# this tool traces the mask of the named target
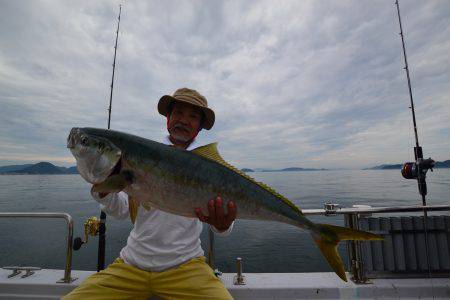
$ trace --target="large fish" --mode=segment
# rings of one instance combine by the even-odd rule
[[[195,208],[204,207],[208,200],[220,194],[225,201],[233,200],[237,207],[237,218],[246,219],[276,221],[293,225],[308,230],[332,268],[341,279],[347,281],[343,263],[337,251],[337,244],[342,240],[381,240],[380,236],[370,233],[332,225],[313,223],[304,216],[299,208],[286,198],[262,183],[257,182],[245,174],[225,162],[218,153],[215,143],[187,151],[139,137],[117,131],[91,128],[72,128],[66,145],[77,160],[77,167],[80,174],[86,181],[93,184],[93,192],[109,193],[123,191],[130,197],[132,205],[141,204],[144,208],[149,206],[171,213],[196,219]]]

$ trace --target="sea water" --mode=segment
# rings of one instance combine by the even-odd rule
[[[248,174],[257,180],[266,183],[291,200],[302,209],[321,208],[325,202],[339,203],[341,207],[350,207],[354,204],[363,204],[375,206],[421,205],[421,199],[418,194],[416,181],[403,179],[398,170],[338,170],[332,171],[282,172],[256,172]],[[215,237],[215,266],[223,272],[235,272],[235,258],[240,257],[244,260],[244,272],[317,272],[330,270],[326,262],[314,244],[308,233],[293,226],[272,222],[237,220],[230,235],[226,237]],[[99,216],[99,205],[89,195],[90,186],[78,175],[0,175],[0,212],[67,212],[73,217],[75,226],[74,237],[84,237],[83,223],[90,216]],[[15,265],[63,269],[65,264],[65,253],[67,228],[64,219],[46,219],[0,218],[0,266]],[[119,254],[120,250],[126,243],[127,237],[132,227],[130,220],[115,220],[109,216],[107,220],[106,263],[112,262]],[[437,169],[432,173],[428,173],[428,205],[450,204],[450,169]],[[73,253],[73,269],[96,270],[98,237],[89,237],[89,242]],[[328,217],[316,216],[309,218],[316,222],[343,225],[343,216]],[[208,250],[208,226],[205,225],[201,236],[203,249]],[[345,249],[344,245],[339,248],[345,261]]]

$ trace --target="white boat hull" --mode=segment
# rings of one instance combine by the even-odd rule
[[[435,278],[432,285],[430,280],[422,278],[398,279],[373,279],[371,284],[358,285],[351,282],[346,283],[342,281],[333,273],[245,273],[246,284],[240,286],[232,284],[235,274],[224,273],[220,278],[235,299],[358,299],[400,299],[448,299],[450,294],[450,278]],[[0,299],[59,299],[80,284],[83,280],[94,272],[90,271],[72,271],[72,277],[78,278],[70,284],[56,282],[64,276],[64,270],[43,269],[26,278],[21,278],[21,274],[11,278],[7,278],[11,271],[0,269]]]

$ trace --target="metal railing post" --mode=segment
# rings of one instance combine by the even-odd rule
[[[365,275],[363,263],[362,259],[362,255],[361,242],[352,240],[347,241],[347,246],[349,263],[351,272],[353,276],[352,279],[355,283],[366,283],[367,279]],[[352,229],[359,230],[359,214],[355,213],[350,214],[346,214],[344,217],[346,226]]]
[[[55,213],[51,212],[45,213],[23,212],[0,212],[0,218],[61,218],[66,220],[67,224],[67,241],[66,258],[64,276],[61,280],[57,281],[57,283],[70,283],[78,278],[71,278],[72,251],[73,235],[73,218],[69,214],[65,213]]]
[[[71,278],[72,257],[73,251],[72,247],[73,241],[73,220],[71,216],[67,214],[66,213],[67,227],[68,232],[67,237],[66,262],[65,267],[64,278],[61,280],[65,283],[69,283],[74,280],[76,280]]]

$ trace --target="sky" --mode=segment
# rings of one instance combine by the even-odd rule
[[[201,132],[198,138],[201,143],[218,142],[221,154],[230,163],[240,168],[273,168],[296,167],[359,169],[384,163],[399,163],[413,159],[414,134],[396,9],[393,0],[315,1],[12,1],[0,0],[0,152],[0,165],[31,163],[46,161],[62,166],[74,165],[75,161],[66,147],[66,139],[72,127],[106,127],[115,36],[119,3],[123,4],[120,28],[112,111],[111,128],[159,141],[167,134],[165,118],[158,114],[156,108],[159,98],[181,87],[193,88],[205,96],[216,115],[216,123],[211,130]],[[401,1],[400,5],[415,105],[419,139],[425,155],[439,161],[450,159],[450,7],[447,1]]]

